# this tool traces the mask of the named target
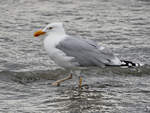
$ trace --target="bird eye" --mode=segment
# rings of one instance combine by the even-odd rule
[[[47,28],[50,29],[52,29],[52,27]]]

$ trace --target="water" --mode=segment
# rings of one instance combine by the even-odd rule
[[[43,1],[37,0],[1,0],[0,9],[1,18],[0,19],[0,112],[5,113],[82,113],[150,113],[150,77],[149,79],[150,71],[150,28],[150,0],[92,0],[80,1],[82,0],[41,0]],[[59,21],[63,22],[68,34],[80,36],[94,40],[103,45],[112,49],[119,58],[145,64],[143,67],[139,68],[124,69],[116,67],[98,68],[89,68],[81,71],[84,76],[83,81],[84,86],[81,91],[77,87],[77,77],[73,75],[73,79],[62,84],[58,87],[51,86],[50,84],[56,80],[64,77],[69,74],[69,71],[60,69],[54,62],[50,60],[47,54],[43,48],[43,38],[33,38],[33,33],[37,30],[52,22],[56,22]]]

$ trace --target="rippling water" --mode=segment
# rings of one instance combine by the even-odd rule
[[[79,0],[5,0],[1,0],[0,9],[1,18],[0,19],[0,112],[5,113],[48,113],[116,113],[149,113],[150,111],[150,52],[150,0]],[[72,80],[63,83],[60,87],[53,87],[49,84],[58,79],[65,77],[70,72],[61,69],[52,61],[51,61],[43,48],[43,38],[33,38],[33,32],[52,22],[56,22],[57,21],[63,22],[68,34],[80,36],[95,40],[100,44],[110,48],[114,51],[119,58],[127,60],[131,60],[135,62],[139,62],[146,65],[140,68],[125,69],[113,67],[102,68],[90,68],[81,71],[84,76],[83,87],[81,91],[77,87],[77,79],[75,75]]]

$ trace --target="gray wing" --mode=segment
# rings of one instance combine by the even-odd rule
[[[111,59],[114,59],[115,57],[113,53],[108,49],[101,49],[101,47],[99,46],[94,42],[90,40],[77,38],[75,37],[67,37],[67,38],[60,42],[56,47],[57,48],[64,52],[67,56],[70,56],[75,58],[74,60],[80,64],[80,66],[98,66],[103,67],[103,66],[111,64]]]

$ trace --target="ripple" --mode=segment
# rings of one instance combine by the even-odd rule
[[[149,23],[150,13],[149,0],[131,0],[127,1],[121,0],[93,0],[95,1],[88,0],[84,1],[78,0],[74,1],[70,0],[61,1],[63,0],[46,0],[42,1],[36,0],[29,1],[25,0],[18,1],[14,0],[2,0],[0,6],[0,11],[1,15],[0,22],[0,80],[0,112],[23,112],[30,113],[28,112],[75,113],[87,113],[112,112],[116,113],[121,112],[125,112],[129,113],[136,112],[149,112],[150,105],[149,94],[150,85],[149,81],[150,69],[150,59],[149,46],[150,42],[149,37]],[[83,86],[81,90],[77,88],[78,78],[74,76],[73,80],[67,81],[61,84],[60,87],[54,87],[50,85],[54,81],[62,78],[69,74],[69,71],[61,70],[55,63],[51,61],[43,48],[43,38],[36,39],[32,38],[33,32],[43,27],[48,23],[54,22],[56,21],[60,21],[64,22],[65,27],[69,34],[77,35],[86,38],[92,39],[103,45],[110,48],[122,59],[131,60],[145,64],[143,67],[135,68],[127,68],[125,69],[117,67],[99,68],[89,68],[85,70],[82,70],[83,78]]]

